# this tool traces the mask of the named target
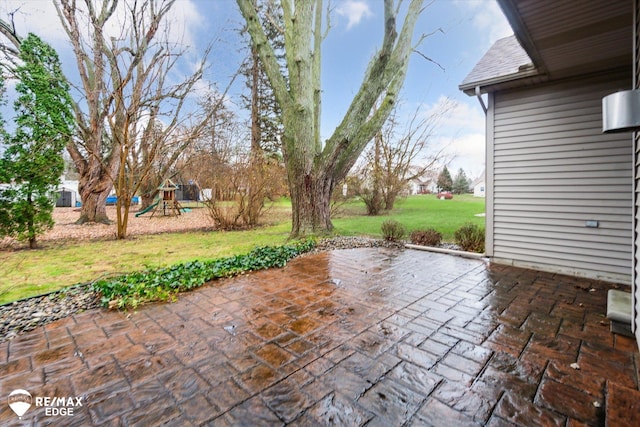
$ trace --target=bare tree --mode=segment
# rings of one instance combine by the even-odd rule
[[[208,50],[198,64],[195,72],[178,83],[168,83],[175,78],[174,68],[187,49],[169,42],[167,17],[176,0],[150,0],[130,1],[108,0],[53,0],[58,14],[72,46],[79,74],[80,86],[76,88],[81,95],[75,102],[74,109],[79,130],[78,137],[66,147],[79,174],[79,191],[83,204],[79,222],[109,222],[106,212],[106,198],[114,187],[118,196],[118,237],[124,237],[131,196],[141,187],[147,195],[150,186],[154,191],[186,148],[202,130],[212,109],[196,114],[186,112],[185,103],[202,77]],[[11,45],[19,46],[20,40],[12,23],[0,21],[0,32]],[[13,49],[8,45],[1,45],[0,50],[6,55],[12,55]],[[108,34],[115,27],[120,29],[118,34]]]
[[[236,0],[247,25],[247,29],[273,88],[276,98],[281,109],[284,128],[283,149],[292,204],[292,236],[329,232],[333,227],[330,217],[330,198],[335,185],[344,178],[368,143],[382,126],[394,105],[405,78],[410,54],[413,50],[412,41],[414,27],[422,8],[423,0],[410,0],[403,25],[398,32],[396,23],[398,8],[393,0],[384,0],[384,36],[382,46],[371,60],[361,85],[343,119],[331,137],[323,144],[320,138],[321,86],[321,44],[324,36],[322,0],[281,0],[287,69],[288,80],[281,71],[279,62],[252,0]],[[372,113],[374,107],[380,99],[380,107]]]
[[[234,162],[240,151],[246,149],[243,145],[249,138],[247,123],[241,121],[237,114],[224,103],[223,94],[215,91],[210,91],[199,100],[199,108],[203,111],[208,111],[208,120],[198,137],[181,156],[172,172],[178,176],[184,176],[187,170],[191,179],[196,179],[203,188],[215,188],[216,176],[224,173],[226,166]]]
[[[176,84],[169,83],[171,74],[185,49],[169,42],[167,16],[176,0],[150,0],[132,1],[104,0],[97,2],[90,0],[55,0],[54,4],[74,52],[84,98],[75,104],[76,117],[79,127],[79,139],[67,147],[80,175],[79,190],[83,204],[79,222],[108,222],[105,206],[106,198],[115,184],[118,197],[118,237],[126,236],[126,222],[131,196],[136,192],[155,161],[171,141],[174,149],[169,159],[175,161],[180,150],[192,140],[192,135],[183,133],[180,141],[175,140],[179,130],[188,126],[193,133],[200,129],[192,124],[202,119],[185,113],[185,102],[202,76],[207,52],[196,68],[195,72]],[[119,34],[110,36],[109,31],[115,23],[121,30]]]
[[[379,133],[375,136],[373,146],[365,153],[365,161],[359,172],[366,184],[359,193],[367,205],[368,214],[377,215],[382,210],[392,210],[397,198],[406,188],[410,181],[419,178],[442,162],[445,147],[429,152],[429,143],[434,135],[441,120],[449,114],[454,106],[453,102],[447,101],[436,110],[426,116],[419,106],[407,122],[402,125],[398,105],[393,109],[387,121]]]
[[[219,92],[212,88],[207,89],[206,93],[199,98],[196,112],[187,115],[187,120],[175,123],[176,127],[168,126],[162,122],[156,121],[155,129],[150,134],[153,138],[142,138],[142,142],[136,151],[132,151],[133,164],[142,166],[150,165],[149,170],[141,169],[137,176],[140,183],[139,189],[142,200],[142,209],[150,205],[157,194],[157,189],[166,178],[181,175],[186,168],[191,169],[192,163],[188,158],[202,151],[202,143],[212,136],[212,132],[217,134],[216,127],[222,123],[230,123],[230,112],[225,105],[227,94],[240,72],[236,72],[231,78],[224,91]],[[194,175],[195,171],[189,170]]]
[[[6,21],[0,18],[0,33],[7,42],[0,43],[0,52],[2,55],[2,60],[0,63],[3,67],[9,71],[14,71],[17,65],[16,60],[19,56],[20,46],[22,39],[18,34],[15,27],[13,16],[17,11],[9,13],[9,21]]]
[[[211,198],[206,203],[211,217],[218,228],[231,229],[251,227],[257,225],[265,209],[265,200],[283,195],[283,169],[277,159],[264,155],[260,148],[248,143],[250,127],[231,110],[223,106],[217,110],[206,127],[206,130],[197,142],[191,146],[180,165],[181,169],[189,170],[190,176],[195,177],[202,186],[211,189]],[[202,109],[211,108],[211,102],[203,102]]]
[[[218,166],[220,170],[212,175],[213,189],[211,199],[206,202],[211,217],[219,228],[228,230],[233,229],[253,227],[257,225],[266,208],[265,200],[276,195],[281,188],[280,184],[283,171],[281,167],[274,159],[256,157],[251,151],[235,158],[233,162]]]

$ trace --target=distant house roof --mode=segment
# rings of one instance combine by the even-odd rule
[[[471,187],[474,187],[479,184],[485,182],[485,174],[486,170],[485,170],[480,177],[479,177],[472,182]]]
[[[472,94],[476,87],[481,87],[537,75],[538,73],[526,51],[522,47],[516,38],[513,34],[512,36],[497,40],[462,82],[459,87],[464,93]]]

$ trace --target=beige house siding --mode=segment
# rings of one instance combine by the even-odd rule
[[[488,200],[494,200],[487,218],[488,246],[487,255],[497,262],[630,284],[632,275],[632,142],[629,134],[602,135],[601,98],[619,89],[631,87],[629,74],[608,74],[600,77],[496,93],[491,97],[493,111],[488,117],[488,128],[493,128],[493,135],[488,134],[487,155],[493,159],[492,177],[487,180]],[[599,228],[586,227],[586,221],[598,221]]]

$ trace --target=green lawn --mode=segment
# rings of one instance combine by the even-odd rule
[[[64,246],[32,251],[24,250],[12,252],[0,252],[0,260],[3,272],[0,278],[0,304],[56,290],[69,285],[94,280],[104,274],[124,273],[143,269],[147,267],[159,267],[196,259],[211,259],[248,252],[257,245],[284,244],[287,240],[291,226],[284,222],[277,225],[246,231],[222,232],[200,232],[178,233],[143,236],[123,241],[102,241],[70,244]]]
[[[26,250],[0,252],[2,271],[0,275],[0,304],[62,288],[74,284],[94,280],[102,275],[135,271],[150,267],[164,266],[196,259],[211,259],[247,252],[257,245],[278,245],[286,242],[290,228],[288,216],[290,204],[284,200],[275,203],[267,215],[268,226],[248,231],[222,232],[190,232],[144,236],[124,241],[106,241],[66,244],[61,246],[32,251]],[[384,216],[372,217],[366,216],[364,205],[360,202],[351,202],[342,207],[343,213],[334,219],[337,235],[362,235],[380,237],[380,224],[387,219],[395,219],[404,225],[409,232],[417,229],[434,228],[441,232],[445,241],[452,241],[454,231],[466,222],[473,222],[484,226],[484,218],[474,215],[484,212],[484,199],[476,198],[469,195],[455,197],[451,200],[438,200],[432,195],[418,195],[399,201],[393,211]]]
[[[418,195],[399,200],[392,211],[385,215],[372,217],[365,215],[366,211],[363,203],[350,203],[344,207],[345,215],[335,218],[333,222],[338,234],[345,235],[365,235],[375,237],[381,237],[380,227],[383,221],[393,219],[404,225],[408,232],[419,229],[434,228],[442,234],[444,241],[453,241],[454,232],[462,225],[468,222],[474,223],[484,227],[484,217],[475,216],[484,213],[484,198],[476,198],[471,195],[456,195],[452,200],[439,200],[433,195]]]

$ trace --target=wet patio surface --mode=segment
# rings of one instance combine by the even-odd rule
[[[229,425],[468,426],[477,425],[640,426],[639,357],[634,340],[611,333],[604,315],[609,284],[503,266],[489,266],[481,261],[412,250],[353,249],[311,255],[292,261],[286,268],[259,272],[213,283],[179,298],[176,303],[146,306],[130,314],[95,309],[48,325],[0,345],[0,425]],[[73,406],[73,415],[48,415],[46,406],[36,406],[37,397],[81,397],[83,406]],[[15,389],[28,390],[34,402],[21,421],[9,408],[6,397]]]

